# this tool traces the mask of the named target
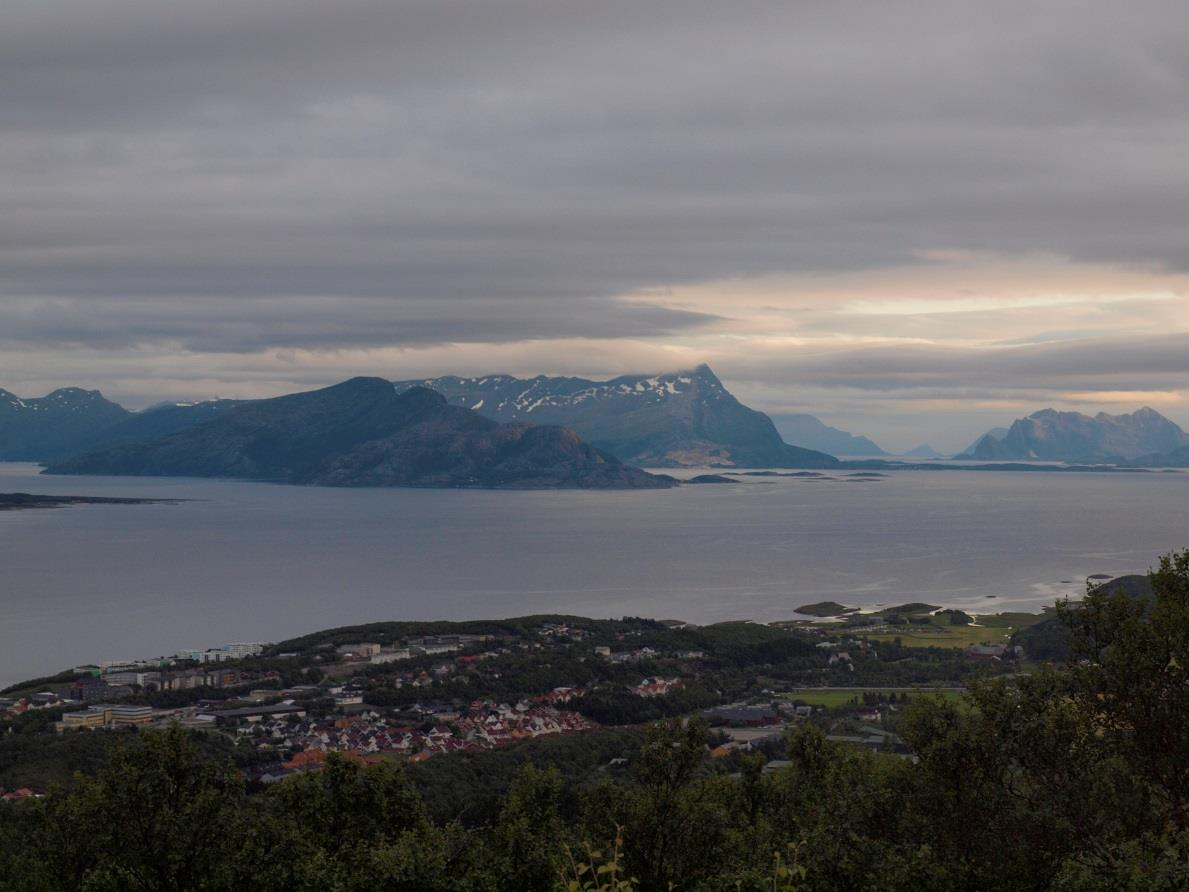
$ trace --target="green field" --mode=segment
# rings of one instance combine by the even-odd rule
[[[1046,618],[1041,614],[1019,613],[1004,613],[978,617],[976,625],[949,625],[905,626],[897,630],[865,634],[858,630],[854,633],[871,640],[880,641],[892,641],[898,638],[905,647],[925,647],[964,648],[977,644],[1007,644],[1013,633]]]
[[[811,688],[797,690],[784,694],[784,698],[817,707],[834,708],[856,704],[862,705],[864,693],[875,693],[887,696],[893,693],[898,695],[909,694],[915,698],[931,695],[940,695],[943,699],[957,701],[962,697],[962,691],[954,689],[914,688],[878,688],[856,689],[822,688]]]

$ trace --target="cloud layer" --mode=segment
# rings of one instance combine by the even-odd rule
[[[1163,400],[1173,418],[1188,388],[1189,250],[1189,57],[1184,3],[908,4],[404,2],[253,0],[239,4],[64,0],[12,5],[0,30],[0,383],[26,394],[57,383],[95,384],[133,401],[234,391],[260,393],[359,372],[399,375],[470,371],[610,373],[708,359],[748,397],[773,410],[811,410],[878,436],[974,426],[1019,404],[1111,402],[1139,392]]]

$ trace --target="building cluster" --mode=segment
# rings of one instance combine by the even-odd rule
[[[631,689],[634,694],[644,697],[653,697],[667,694],[684,686],[683,681],[677,677],[671,678],[648,678]]]
[[[1014,646],[999,644],[976,644],[968,647],[964,654],[971,659],[985,661],[1000,661],[1013,658],[1020,659],[1024,658],[1024,648],[1018,645]]]
[[[609,646],[595,646],[594,651],[595,655],[614,663],[630,663],[659,658],[664,655],[661,652],[646,646],[627,651],[613,651]]]
[[[11,719],[31,711],[45,710],[60,707],[69,706],[77,702],[68,692],[44,691],[17,698],[0,698],[0,719]]]
[[[88,664],[76,666],[73,671],[79,675],[106,676],[116,674],[150,672],[163,669],[179,662],[214,663],[247,658],[261,655],[266,645],[259,642],[240,642],[224,644],[220,647],[182,650],[172,656],[145,660],[128,660],[102,661],[96,664]]]
[[[201,687],[233,687],[253,681],[255,677],[236,669],[222,668],[207,665],[261,655],[266,645],[256,642],[239,642],[202,650],[184,650],[172,657],[153,660],[111,661],[75,667],[76,679],[63,699],[89,703],[121,700],[131,695],[135,688],[146,690],[183,690]],[[179,662],[200,664],[191,668],[175,668]]]
[[[217,715],[221,724],[233,717],[238,723],[234,730],[237,737],[251,741],[257,749],[293,754],[284,765],[290,771],[320,766],[323,757],[315,754],[342,753],[363,756],[393,756],[416,762],[444,753],[485,750],[541,736],[581,732],[594,726],[577,712],[559,709],[548,702],[522,701],[514,705],[476,700],[464,709],[445,708],[438,711],[433,720],[416,726],[371,711],[334,718],[307,718],[304,712],[291,708],[223,711]]]
[[[221,647],[195,650],[184,650],[177,653],[173,659],[177,660],[187,660],[203,664],[242,659],[259,655],[263,653],[265,644],[257,642],[241,642],[225,644]]]
[[[887,729],[869,722],[879,719],[879,712],[860,714],[855,717],[858,721],[843,721],[835,724],[825,738],[830,741],[879,752],[892,752],[903,755],[907,755],[907,750],[900,737]]]
[[[0,801],[11,802],[35,798],[43,798],[45,794],[36,792],[31,788],[27,787],[23,787],[8,791],[0,786]]]
[[[408,687],[419,688],[430,687],[437,683],[455,676],[459,670],[496,657],[509,651],[505,650],[499,652],[495,651],[458,655],[450,661],[435,664],[427,668],[413,670],[397,673],[385,673],[384,678],[391,687],[398,689]],[[467,681],[466,675],[461,675],[460,680]],[[374,656],[371,661],[374,665],[376,661]]]
[[[0,720],[6,720],[14,718],[26,712],[30,708],[27,698],[0,698]]]
[[[452,634],[411,637],[399,646],[387,647],[375,642],[361,642],[340,644],[336,648],[336,654],[343,662],[367,662],[373,664],[384,664],[422,657],[456,652],[465,647],[493,640],[492,635]]]
[[[538,636],[546,639],[576,641],[580,641],[591,637],[592,632],[585,628],[564,623],[546,622],[536,630]]]
[[[124,726],[135,726],[151,724],[159,715],[151,706],[130,704],[94,704],[82,710],[64,713],[60,722],[56,723],[57,730],[61,731],[85,728],[112,728]]]
[[[134,693],[134,686],[144,690],[175,691],[203,688],[234,688],[249,685],[269,676],[229,667],[195,667],[185,669],[154,671],[120,670],[105,673],[99,676],[85,675],[76,679],[66,691],[65,700],[86,703],[94,703],[126,699]]]

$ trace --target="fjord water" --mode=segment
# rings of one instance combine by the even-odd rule
[[[700,485],[662,491],[545,492],[315,488],[213,480],[39,476],[29,465],[0,465],[0,491],[192,499],[178,504],[68,507],[0,513],[0,685],[87,662],[152,656],[239,640],[273,640],[331,626],[390,619],[492,618],[550,611],[597,616],[642,615],[703,623],[734,618],[791,619],[795,606],[827,598],[861,606],[919,600],[983,611],[1037,608],[1063,594],[1080,594],[1087,574],[1144,571],[1164,552],[1189,546],[1189,475],[900,471],[881,479],[754,478],[738,485]]]

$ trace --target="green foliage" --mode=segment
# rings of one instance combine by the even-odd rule
[[[565,829],[560,813],[563,785],[562,775],[555,769],[538,769],[530,764],[521,769],[508,794],[492,834],[493,855],[499,861],[498,870],[504,879],[525,892],[549,892],[554,886],[562,866],[562,849],[557,843],[564,838]]]
[[[956,609],[943,612],[948,615],[948,621],[950,625],[968,625],[973,622],[973,618],[966,612]]]
[[[563,796],[559,806],[566,817],[572,817],[580,810],[579,795],[586,788],[623,770],[608,768],[614,759],[633,761],[644,738],[644,731],[634,728],[598,729],[579,735],[546,737],[492,750],[456,754],[446,758],[436,758],[408,767],[408,776],[421,794],[432,819],[439,823],[457,820],[470,828],[492,823],[500,812],[506,796],[522,770],[532,764],[558,769],[564,781]]]
[[[588,846],[581,856],[577,856],[567,847],[566,853],[567,863],[561,872],[562,888],[567,892],[634,892],[638,881],[625,875],[623,863],[623,833],[621,827],[616,827],[615,837],[609,854],[605,857]]]
[[[151,733],[121,742],[96,780],[79,777],[70,795],[57,795],[31,806],[23,816],[31,843],[17,854],[12,874],[32,889],[137,890],[175,892],[211,888],[228,888],[249,878],[249,865],[244,861],[245,839],[252,837],[243,785],[229,763],[202,759],[186,733],[176,728],[166,733]]]
[[[640,724],[685,714],[712,706],[719,702],[719,695],[701,685],[694,684],[660,696],[643,697],[623,689],[617,690],[604,688],[572,700],[569,707],[598,723],[606,725],[625,725]]]
[[[1028,659],[1061,663],[1067,662],[1071,655],[1071,635],[1069,626],[1059,618],[1055,616],[1043,620],[1026,628],[1021,629],[1012,635],[1011,644],[1022,646]]]
[[[271,794],[279,800],[280,809],[320,841],[329,852],[338,853],[342,848],[367,847],[377,842],[390,842],[406,832],[424,827],[427,823],[420,798],[399,767],[386,762],[366,769],[356,762],[332,753],[321,771],[303,774],[277,787]]]
[[[8,725],[9,731],[0,734],[0,788],[9,789],[24,786],[45,790],[55,785],[69,786],[76,772],[92,777],[107,765],[110,746],[110,736],[87,733],[55,735],[45,711],[27,713]]]
[[[78,678],[80,674],[71,669],[52,675],[29,680],[0,689],[0,695],[15,698],[47,690],[58,691],[66,687]]]

